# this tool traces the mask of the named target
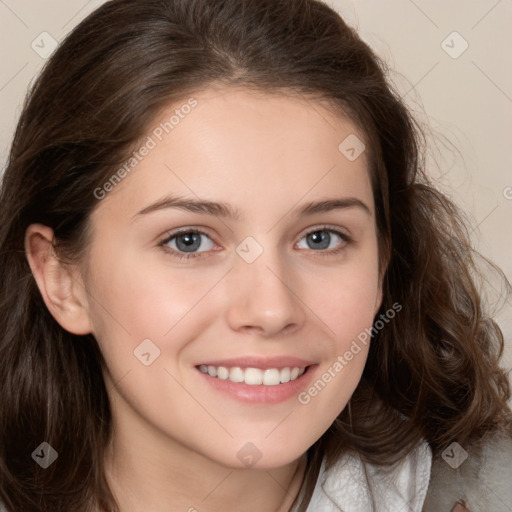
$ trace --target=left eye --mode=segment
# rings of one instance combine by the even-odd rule
[[[312,244],[306,247],[302,246],[301,248],[311,249],[315,250],[332,249],[331,242],[338,242],[333,245],[336,246],[340,241],[344,242],[348,241],[348,237],[341,233],[331,229],[320,229],[309,233],[304,236],[299,244],[304,240],[306,241],[306,244]]]

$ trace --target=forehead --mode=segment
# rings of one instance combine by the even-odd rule
[[[348,195],[358,195],[371,202],[364,135],[349,118],[334,114],[325,102],[295,95],[262,93],[246,89],[229,87],[207,89],[162,109],[136,147],[136,155],[131,159],[133,166],[122,181],[107,196],[103,203],[116,202],[135,208],[168,193],[222,200],[232,203],[241,211],[259,201],[259,208],[268,207],[274,200],[283,204],[314,196],[333,194],[337,190]]]

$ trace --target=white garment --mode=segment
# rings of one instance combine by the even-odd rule
[[[327,472],[325,472],[325,459],[322,463],[317,482],[306,512],[421,512],[429,484],[432,461],[432,453],[427,441],[423,442],[405,458],[391,471],[382,471],[376,466],[362,462],[358,456],[346,454]],[[295,506],[291,512],[296,512],[299,506]]]

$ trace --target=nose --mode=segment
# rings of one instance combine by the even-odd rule
[[[256,331],[261,337],[270,338],[284,333],[289,334],[301,328],[305,319],[304,304],[301,299],[300,279],[293,275],[293,269],[286,265],[276,251],[264,250],[263,254],[258,257],[254,262],[248,263],[237,256],[233,270],[228,275],[228,298],[227,321],[231,329],[238,332],[246,332]]]

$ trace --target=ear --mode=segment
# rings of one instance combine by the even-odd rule
[[[32,224],[27,229],[25,235],[25,251],[31,270],[46,306],[57,322],[66,330],[74,334],[84,335],[92,332],[86,292],[76,268],[61,261],[57,256],[53,246],[54,234],[52,229],[41,224]]]

